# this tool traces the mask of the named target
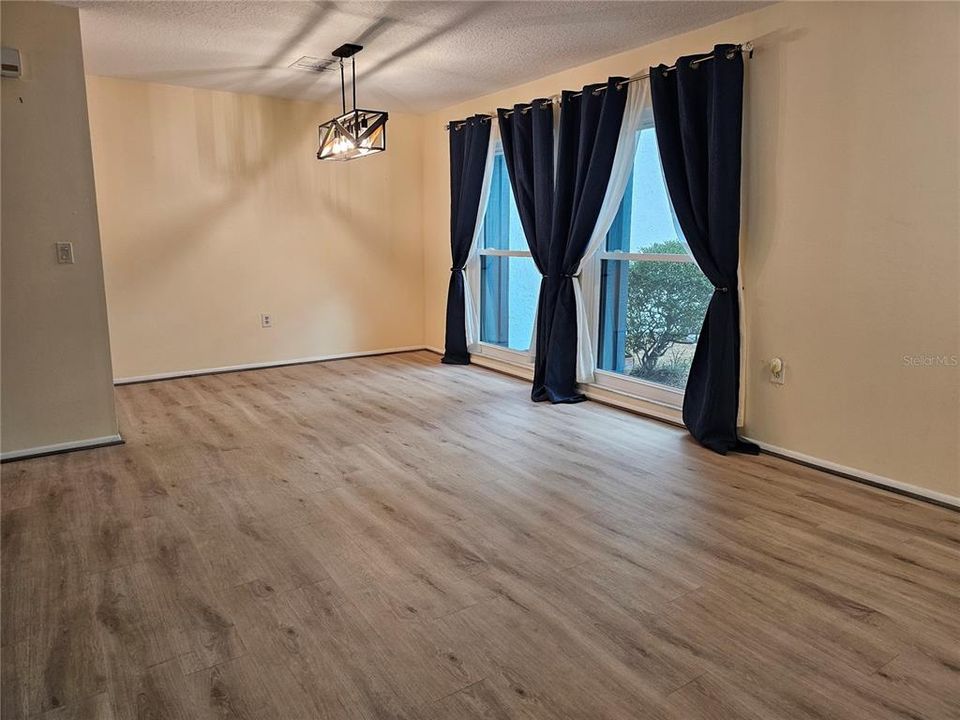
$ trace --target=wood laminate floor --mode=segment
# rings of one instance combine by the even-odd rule
[[[767,457],[717,456],[696,446],[682,431],[593,403],[557,407],[529,402],[527,384],[474,367],[440,366],[435,355],[411,353],[126,386],[116,392],[125,445],[9,464],[2,469],[2,718],[82,718],[415,719],[720,719],[959,718],[960,705],[960,514]]]

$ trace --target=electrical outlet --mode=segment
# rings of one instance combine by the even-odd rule
[[[75,261],[72,242],[55,242],[57,259],[58,264],[74,264]]]
[[[261,328],[272,328],[272,315],[268,313],[264,313],[260,315],[261,323]]]
[[[770,360],[769,364],[770,378],[770,382],[774,384],[783,385],[785,382],[785,364],[782,359],[777,357]]]

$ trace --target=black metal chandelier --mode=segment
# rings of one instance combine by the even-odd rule
[[[347,43],[334,50],[332,55],[340,59],[342,114],[319,126],[319,149],[316,156],[320,160],[346,161],[384,151],[386,147],[386,124],[389,114],[385,111],[361,109],[356,108],[356,93],[355,54],[364,48],[358,44]],[[346,111],[345,92],[344,59],[351,59],[353,110]]]

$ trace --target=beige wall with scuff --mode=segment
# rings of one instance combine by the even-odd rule
[[[445,122],[618,75],[628,75],[723,42],[754,41],[757,54],[748,64],[744,138],[744,248],[742,259],[748,339],[746,345],[746,435],[773,446],[960,498],[960,367],[911,365],[913,357],[960,357],[960,110],[960,4],[908,3],[783,3],[430,114],[424,120],[424,320],[426,345],[442,347],[449,264],[449,185]],[[786,385],[770,384],[764,363],[775,355],[786,360]]]
[[[337,163],[317,161],[317,125],[340,110],[313,103],[88,76],[90,115],[116,378],[126,378],[422,345],[423,333],[423,272],[421,228],[421,118],[392,113],[388,127],[388,151],[359,162]],[[272,314],[273,328],[261,328],[260,313]]]
[[[4,2],[0,4],[2,45],[20,49],[24,70],[21,79],[2,79],[2,202],[0,228],[2,239],[2,312],[0,338],[2,365],[0,388],[2,451],[6,454],[76,442],[107,438],[117,433],[96,202],[87,111],[78,9],[46,3]],[[73,242],[76,264],[56,264],[55,242]]]

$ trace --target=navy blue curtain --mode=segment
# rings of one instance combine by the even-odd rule
[[[534,381],[531,395],[535,398],[544,392],[544,382],[546,351],[545,339],[548,323],[544,319],[546,282],[554,202],[554,162],[553,113],[551,102],[547,99],[536,99],[529,105],[516,105],[512,110],[498,109],[499,127],[505,162],[525,236],[534,262],[542,277],[539,291]]]
[[[545,287],[542,294],[543,305],[538,318],[538,352],[543,354],[543,388],[534,388],[532,399],[536,401],[548,400],[555,403],[574,403],[586,398],[576,390],[577,317],[574,289],[574,276],[595,226],[609,180],[626,103],[627,89],[625,78],[611,77],[606,84],[587,85],[581,92],[563,91],[558,138],[554,208]]]
[[[690,432],[703,446],[722,454],[733,451],[757,454],[757,446],[738,439],[736,428],[739,394],[740,335],[738,289],[743,61],[737,45],[717,45],[711,53],[679,58],[674,72],[663,65],[650,69],[651,88],[656,134],[668,192],[682,230],[696,262],[715,288],[704,321],[688,377],[683,406],[683,421]]]
[[[491,128],[489,116],[475,115],[463,121],[451,122],[449,130],[451,208],[451,244],[452,266],[447,301],[445,351],[441,362],[449,364],[470,364],[470,358],[467,347],[465,319],[465,292],[463,271],[468,258],[478,215]]]

